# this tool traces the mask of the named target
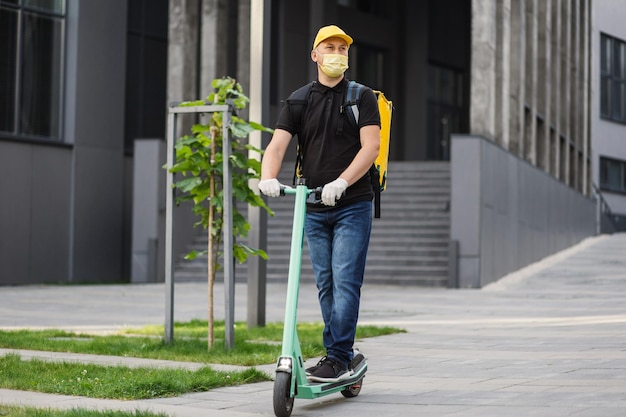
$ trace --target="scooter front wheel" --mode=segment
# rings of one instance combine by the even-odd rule
[[[361,390],[363,382],[363,378],[362,378],[353,384],[348,386],[343,390],[342,389],[341,393],[345,398],[352,398],[358,396]]]
[[[291,374],[286,372],[277,372],[274,384],[273,397],[273,406],[276,417],[289,417],[293,409],[294,398],[290,396],[291,378]]]

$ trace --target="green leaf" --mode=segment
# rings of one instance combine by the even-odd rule
[[[186,172],[191,171],[195,166],[195,165],[192,161],[186,160],[182,160],[182,162],[175,164],[170,170],[171,173]]]
[[[254,130],[258,130],[264,132],[270,133],[273,134],[275,130],[264,126],[263,125],[256,122],[250,121],[248,123]]]
[[[210,132],[211,125],[209,124],[203,124],[197,123],[199,124],[194,124],[191,129],[193,133],[198,134],[205,134],[205,132]],[[206,137],[210,138],[210,133],[209,135],[208,133]]]
[[[251,255],[259,256],[263,259],[268,261],[269,257],[266,252],[260,249],[254,249],[246,245],[239,243],[236,254],[240,256],[236,259],[242,263],[246,261],[247,257]],[[241,258],[244,261],[240,261]]]
[[[255,177],[256,177],[260,176],[261,168],[261,161],[252,158],[247,160],[248,169],[249,168],[255,172]]]
[[[233,153],[230,158],[233,165],[234,166],[238,168],[248,168],[248,158],[242,154],[238,152],[237,153]]]
[[[179,103],[178,107],[184,107],[197,106],[201,106],[207,104],[202,100],[197,100],[195,101],[186,101]]]
[[[202,180],[198,177],[189,177],[177,182],[176,182],[175,186],[184,192],[189,192],[202,183]]]
[[[193,250],[186,255],[185,255],[184,259],[189,260],[193,260],[197,258],[199,256],[203,256],[207,254],[207,250],[199,251]]]
[[[234,123],[229,126],[232,134],[237,137],[244,138],[248,136],[248,134],[255,130],[253,129],[249,126],[245,124],[238,124]]]
[[[261,156],[264,152],[264,151],[252,145],[248,144],[245,144],[244,143],[243,148],[248,151],[253,151],[259,153]]]

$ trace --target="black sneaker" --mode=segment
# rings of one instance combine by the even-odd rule
[[[365,356],[361,353],[357,351],[355,351],[355,354],[352,360],[350,365],[350,369],[352,372],[353,374],[353,370],[364,360],[365,360]]]
[[[351,374],[350,370],[344,366],[332,359],[327,358],[320,367],[313,372],[311,374],[308,378],[312,381],[319,382],[338,382],[349,378]]]
[[[328,359],[327,356],[323,356],[318,362],[316,365],[308,368],[306,368],[305,373],[307,377],[309,376],[323,365],[326,360]]]

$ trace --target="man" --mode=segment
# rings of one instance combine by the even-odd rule
[[[305,231],[314,272],[324,324],[323,338],[326,354],[317,365],[306,370],[309,380],[320,382],[334,382],[346,379],[350,376],[362,284],[371,229],[373,192],[368,172],[379,152],[380,134],[380,119],[376,98],[371,89],[366,88],[360,97],[358,127],[350,122],[343,108],[348,81],[343,77],[348,65],[348,50],[354,40],[336,25],[322,27],[317,33],[310,56],[317,65],[318,78],[311,88],[304,111],[299,114],[289,105],[283,106],[273,136],[264,153],[259,190],[266,195],[277,198],[283,185],[276,179],[292,136],[298,134],[302,150],[301,173],[310,188],[322,187],[321,203],[307,203]]]

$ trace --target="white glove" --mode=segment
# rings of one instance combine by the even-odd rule
[[[273,178],[274,179],[269,179],[263,180],[258,183],[258,187],[261,192],[266,195],[270,197],[276,197],[280,196],[281,188],[291,188],[280,183],[277,179]]]
[[[341,178],[339,178],[325,185],[322,190],[322,204],[329,206],[335,206],[337,200],[341,198],[348,186],[348,182]]]

